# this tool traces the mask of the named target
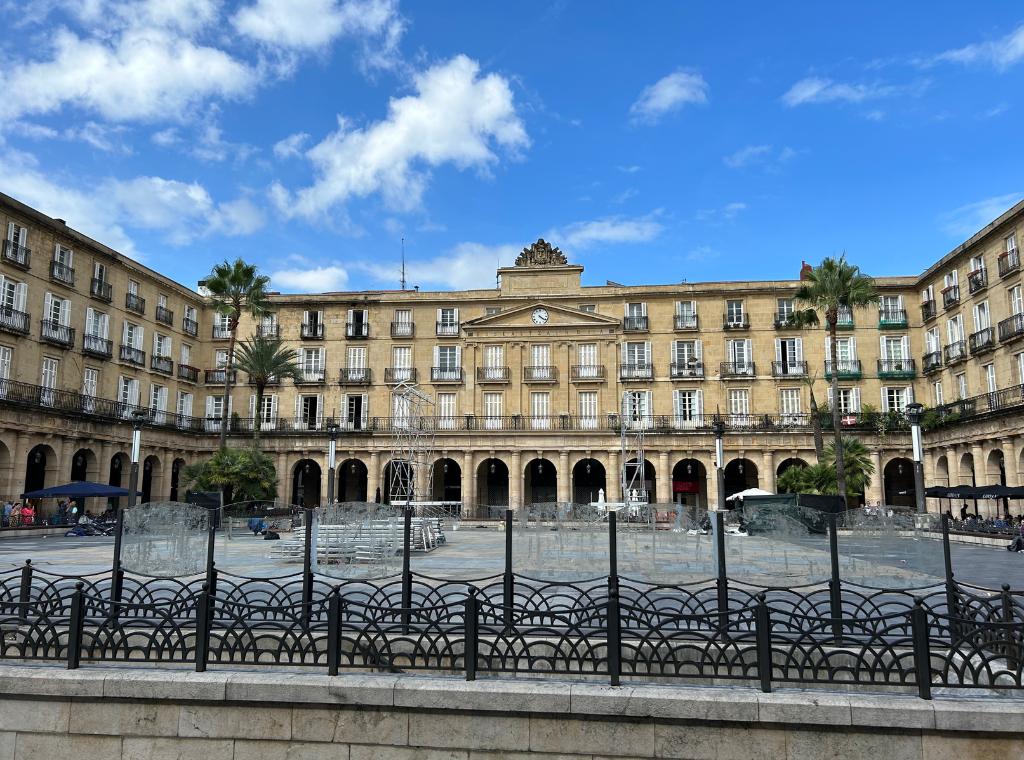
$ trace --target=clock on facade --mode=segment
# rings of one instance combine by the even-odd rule
[[[541,325],[547,322],[549,318],[549,314],[547,310],[543,308],[536,308],[532,314],[532,320],[534,324]]]

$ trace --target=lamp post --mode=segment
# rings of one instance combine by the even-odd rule
[[[129,477],[129,482],[128,507],[135,506],[137,499],[137,495],[141,438],[141,432],[143,424],[148,416],[146,411],[142,410],[136,410],[132,412],[133,426],[131,454],[131,465]]]
[[[923,411],[923,405],[919,403],[911,403],[906,406],[905,412],[911,427],[913,454],[914,480],[916,509],[918,513],[926,513],[923,467],[923,452],[921,432],[921,422]]]
[[[329,437],[328,461],[327,505],[334,504],[335,488],[336,446],[339,427],[335,422],[330,422],[327,426]]]
[[[726,503],[724,467],[724,432],[725,428],[722,419],[716,415],[711,426],[715,436],[715,451],[716,457],[715,468],[717,488],[718,504],[718,509],[723,510],[726,508]]]

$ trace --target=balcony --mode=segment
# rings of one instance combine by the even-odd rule
[[[935,300],[929,300],[921,303],[921,307],[922,319],[924,322],[928,322],[937,316],[937,306]]]
[[[924,374],[929,374],[941,370],[943,364],[941,351],[935,351],[924,354],[922,358],[922,366]]]
[[[460,326],[458,323],[444,322],[436,322],[436,335],[450,337],[458,336],[460,331]]]
[[[506,366],[494,366],[492,367],[477,367],[476,372],[476,380],[480,383],[506,383],[510,381],[510,368]]]
[[[146,353],[142,350],[130,345],[121,344],[119,350],[119,357],[120,361],[137,366],[141,367],[145,365],[145,361]]]
[[[960,300],[960,292],[958,286],[949,286],[942,290],[942,297],[944,308],[949,309],[957,305]]]
[[[341,368],[339,375],[339,385],[368,385],[371,383],[372,373],[371,369],[367,368]]]
[[[192,383],[198,383],[199,370],[196,368],[186,364],[179,363],[178,366],[177,376],[179,380],[181,380]]]
[[[302,368],[294,381],[296,385],[321,385],[325,383],[326,379],[326,371],[323,369],[318,369]]]
[[[463,380],[463,372],[461,367],[431,367],[431,383],[461,383]]]
[[[971,355],[980,355],[994,350],[995,344],[995,329],[988,327],[973,333],[968,337],[968,345]]]
[[[4,306],[0,308],[0,330],[21,335],[27,335],[30,330],[30,314],[19,311]]]
[[[322,322],[316,322],[312,323],[302,322],[300,329],[300,337],[303,339],[323,339],[324,335],[324,327]]]
[[[157,305],[155,312],[155,320],[167,325],[173,325],[174,321],[174,312],[163,306]]]
[[[736,330],[749,329],[750,325],[749,316],[745,313],[740,315],[725,315],[723,322],[723,329],[728,330]]]
[[[415,324],[412,322],[407,322],[403,321],[395,322],[394,321],[390,323],[390,334],[392,338],[412,338],[415,334]]]
[[[855,325],[852,310],[848,307],[841,307],[837,315],[836,329],[847,330],[854,329]]]
[[[702,379],[705,377],[704,366],[702,361],[691,360],[682,362],[673,362],[670,366],[670,377],[673,379]]]
[[[623,323],[623,332],[647,332],[649,329],[649,318],[646,316],[635,316],[624,316]]]
[[[31,250],[24,246],[18,245],[10,240],[5,240],[3,247],[3,260],[8,263],[12,264],[26,270],[30,269]]]
[[[793,312],[776,312],[774,315],[774,326],[776,330],[799,329],[800,325],[795,322]]]
[[[75,272],[73,268],[69,266],[52,260],[50,271],[51,280],[61,283],[68,286],[74,286],[75,278]]]
[[[945,364],[948,366],[964,361],[968,358],[968,354],[965,341],[960,340],[952,343],[944,347],[943,351]]]
[[[219,369],[208,369],[204,371],[204,383],[214,385],[224,385],[228,372],[224,367]],[[233,385],[236,380],[236,371],[231,369],[230,376],[230,380]]]
[[[915,361],[912,359],[880,359],[878,362],[878,378],[906,379],[914,378],[916,374]]]
[[[146,303],[145,299],[137,294],[129,292],[130,293],[126,293],[126,309],[141,315],[145,314]]]
[[[346,325],[346,339],[364,339],[368,338],[369,330],[369,322],[348,322]]]
[[[227,325],[219,324],[214,324],[211,331],[211,335],[214,340],[228,340],[231,336],[231,330]]]
[[[697,314],[676,314],[674,318],[674,330],[695,330],[699,329],[699,322]]]
[[[836,362],[829,360],[825,361],[825,378],[830,380],[834,371],[838,379],[857,379],[861,378],[862,374],[861,364],[860,360],[850,359],[845,360],[840,360]]]
[[[182,330],[187,334],[194,337],[198,336],[198,322],[185,316],[182,321]]]
[[[100,358],[111,359],[113,355],[113,345],[112,341],[95,335],[83,334],[83,353]]]
[[[524,382],[539,383],[552,383],[557,382],[558,376],[556,367],[551,365],[537,365],[535,366],[525,366],[523,369],[523,378]]]
[[[112,285],[104,280],[92,278],[90,285],[90,295],[94,298],[108,303],[112,303]]]
[[[280,329],[278,324],[275,322],[271,324],[267,324],[261,323],[257,325],[256,332],[257,337],[272,339],[278,339],[280,336]]]
[[[625,381],[632,381],[653,380],[653,365],[649,363],[635,363],[631,364],[620,364],[620,380]]]
[[[745,361],[743,362],[722,362],[720,365],[720,377],[724,379],[729,378],[750,378],[755,377],[756,373],[755,363],[752,361]]]
[[[1020,267],[1020,258],[1018,249],[1014,249],[1001,253],[997,260],[998,266],[998,272],[1000,277],[1004,277],[1014,272],[1019,271]]]
[[[40,336],[42,341],[54,345],[64,348],[68,348],[73,347],[75,340],[75,330],[54,320],[43,319],[41,322],[41,329]]]
[[[801,377],[806,377],[808,373],[808,363],[805,361],[772,361],[772,376],[776,378]]]
[[[393,384],[405,382],[415,383],[417,380],[417,370],[414,368],[385,368],[385,383],[389,384]]]
[[[1006,342],[1014,341],[1024,336],[1024,314],[1016,314],[998,323],[999,341]]]
[[[908,316],[905,309],[879,309],[879,329],[902,329],[908,327]]]
[[[973,294],[986,288],[988,284],[987,272],[984,268],[970,272],[968,275],[968,281],[969,293]]]
[[[601,365],[573,365],[571,368],[571,380],[574,382],[603,382],[605,379],[605,367]]]

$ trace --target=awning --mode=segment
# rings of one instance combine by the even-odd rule
[[[22,499],[51,498],[66,498],[117,497],[128,496],[129,492],[127,489],[111,485],[87,481],[76,481],[66,484],[42,489],[21,494]]]

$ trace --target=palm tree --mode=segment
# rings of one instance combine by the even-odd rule
[[[870,452],[863,442],[858,439],[844,436],[842,440],[842,455],[843,453],[846,479],[846,491],[840,491],[837,486],[837,491],[848,495],[864,491],[870,482],[875,471],[874,465],[871,460]],[[835,444],[830,444],[825,450],[825,458],[834,468],[837,458]]]
[[[255,416],[253,430],[253,445],[258,448],[260,437],[262,418],[262,406],[266,386],[270,383],[286,378],[301,380],[303,375],[301,368],[297,361],[297,352],[293,349],[285,348],[282,341],[276,338],[250,337],[240,344],[235,364],[238,369],[247,373],[249,382],[255,386],[256,392]]]
[[[209,277],[202,283],[209,292],[212,305],[218,313],[227,317],[230,336],[225,371],[224,394],[220,432],[220,448],[225,449],[229,414],[229,403],[234,362],[234,352],[239,322],[243,311],[248,311],[255,320],[270,310],[266,290],[270,281],[269,277],[258,274],[257,266],[248,264],[238,257],[232,264],[227,261],[215,265]]]
[[[864,307],[877,302],[879,298],[873,279],[861,273],[859,267],[848,263],[844,255],[837,258],[828,257],[807,273],[805,282],[795,293],[796,301],[809,309],[823,313],[828,333],[829,355],[836,361],[836,338],[838,318],[842,309]],[[845,499],[846,483],[843,444],[840,424],[838,378],[837,364],[834,364],[831,380],[832,396],[832,414],[838,494]]]
[[[780,493],[837,494],[841,493],[838,487],[835,451],[834,444],[825,449],[823,459],[814,465],[789,467],[778,478],[777,487]],[[843,438],[843,450],[845,457],[847,491],[843,497],[852,496],[864,490],[874,474],[874,467],[867,448],[860,440],[853,438]]]

